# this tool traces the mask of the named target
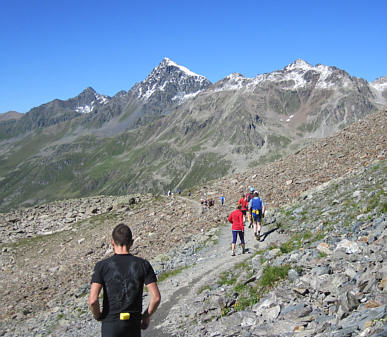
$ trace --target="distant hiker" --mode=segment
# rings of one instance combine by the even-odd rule
[[[167,194],[169,198],[171,195],[171,190],[170,191],[169,189]]]
[[[214,199],[211,198],[208,203],[209,208],[210,207],[212,207],[216,204],[215,203]]]
[[[220,203],[223,207],[225,200],[225,198],[223,194],[220,196]]]
[[[237,240],[237,238],[238,234],[241,242],[242,250],[242,254],[245,254],[245,250],[244,231],[243,214],[241,210],[241,205],[237,204],[236,208],[237,209],[232,212],[228,218],[228,222],[232,223],[232,234],[233,238],[232,243],[232,256],[235,256],[235,248]]]
[[[247,217],[250,223],[249,226],[250,229],[253,225],[253,220],[251,208],[249,207],[247,211]],[[249,201],[254,198],[254,187],[252,187],[251,186],[250,191],[246,196],[247,202],[251,202]]]
[[[241,210],[242,212],[244,217],[243,220],[245,223],[245,220],[247,212],[248,206],[248,202],[246,197],[244,193],[242,193],[241,197],[238,202],[241,206]]]
[[[111,241],[115,254],[108,258],[98,262],[95,266],[91,282],[89,301],[90,308],[95,319],[102,322],[101,337],[141,337],[141,329],[146,329],[149,325],[150,321],[150,317],[156,310],[160,302],[161,298],[157,283],[157,278],[151,265],[148,261],[130,254],[129,250],[133,243],[132,234],[130,228],[124,224],[118,224],[113,231]],[[151,297],[148,308],[142,313],[142,300],[144,285],[145,285]],[[101,312],[99,301],[99,295],[103,287],[103,309]]]
[[[261,222],[262,217],[264,217],[266,207],[263,201],[259,196],[259,194],[256,190],[254,193],[254,198],[250,200],[249,204],[249,208],[250,208],[252,213],[254,224],[254,234],[257,240],[260,240]]]
[[[181,189],[179,188],[178,187],[177,191],[180,196],[181,194]]]
[[[191,197],[191,191],[188,192],[188,197]]]

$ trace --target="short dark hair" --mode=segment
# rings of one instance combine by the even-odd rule
[[[112,237],[115,244],[119,246],[125,246],[130,247],[132,243],[132,233],[130,229],[126,224],[120,223],[114,229],[112,233]]]
[[[255,190],[254,195],[259,196],[259,194],[257,190],[256,192]]]

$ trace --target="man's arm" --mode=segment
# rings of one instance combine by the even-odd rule
[[[146,286],[151,296],[150,302],[148,307],[144,312],[142,316],[141,328],[143,329],[147,329],[149,325],[150,321],[150,316],[155,312],[161,301],[161,296],[156,282],[152,282]]]
[[[98,321],[101,319],[101,315],[102,313],[100,310],[99,300],[98,297],[100,292],[102,288],[102,285],[98,283],[92,283],[91,285],[89,299],[89,306],[92,312],[94,318]]]

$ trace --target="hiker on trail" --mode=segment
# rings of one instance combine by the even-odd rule
[[[252,211],[250,207],[249,205],[247,213],[247,217],[250,223],[249,226],[250,229],[253,225],[253,222]],[[247,202],[250,203],[250,200],[254,198],[254,187],[252,187],[251,186],[250,191],[246,196]]]
[[[249,208],[250,208],[252,213],[254,224],[254,229],[253,227],[255,237],[259,242],[260,238],[261,224],[261,220],[264,216],[266,207],[263,201],[259,196],[259,195],[258,191],[254,191],[254,198],[250,200],[249,204]]]
[[[171,190],[170,191],[169,189],[167,194],[169,198],[171,195]]]
[[[181,189],[179,188],[178,187],[177,191],[180,196],[181,194]]]
[[[149,325],[151,316],[156,310],[160,302],[161,298],[157,283],[157,278],[151,265],[148,261],[130,254],[129,251],[133,243],[132,234],[130,228],[124,224],[118,224],[113,231],[111,241],[114,251],[114,255],[108,258],[98,262],[95,266],[91,282],[89,301],[89,305],[93,315],[97,321],[102,321],[101,337],[141,337],[141,329],[146,329]],[[151,297],[148,308],[142,313],[142,300],[144,285],[145,285]],[[103,287],[103,309],[100,310],[99,295]]]
[[[191,191],[188,192],[188,197],[191,197]]]
[[[246,197],[244,193],[242,193],[241,197],[238,202],[241,206],[241,210],[243,214],[243,221],[245,222],[247,211],[248,206],[248,202]]]
[[[232,246],[232,256],[235,256],[235,248],[237,240],[237,238],[238,234],[241,242],[242,250],[242,254],[245,254],[245,250],[244,231],[243,214],[241,210],[241,205],[237,203],[236,209],[232,212],[228,218],[228,222],[232,223],[232,233],[233,237]]]
[[[225,200],[225,198],[223,194],[220,196],[220,203],[223,207]]]
[[[215,203],[214,199],[210,198],[212,199],[209,199],[208,205],[209,207],[213,207],[215,204]]]

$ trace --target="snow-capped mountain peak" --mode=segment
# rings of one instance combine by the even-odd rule
[[[164,99],[177,102],[178,103],[186,98],[191,97],[211,85],[211,83],[206,78],[191,71],[185,67],[178,64],[168,58],[164,58],[158,66],[154,68],[144,81],[136,85],[133,89],[138,99],[145,100],[156,99],[160,99],[160,95],[164,96]]]
[[[338,83],[345,87],[349,86],[351,83],[350,76],[345,72],[341,71],[335,67],[331,67],[320,64],[314,66],[301,59],[298,59],[287,66],[281,71],[276,71],[266,75],[266,79],[273,81],[287,81],[289,84],[288,89],[296,89],[308,86],[309,85],[313,85],[318,89],[325,89],[335,87]]]
[[[285,70],[291,71],[292,70],[298,69],[303,71],[307,71],[314,67],[313,66],[307,62],[301,59],[297,59],[292,63],[285,67]]]
[[[221,91],[238,90],[243,89],[247,84],[251,82],[251,79],[246,77],[239,73],[232,73],[220,81],[213,87],[213,91]]]
[[[192,76],[196,77],[205,78],[204,76],[200,75],[197,74],[193,72],[187,68],[178,64],[166,57],[165,57],[160,65],[166,64],[167,66],[179,68],[182,72],[186,73],[188,76]]]

